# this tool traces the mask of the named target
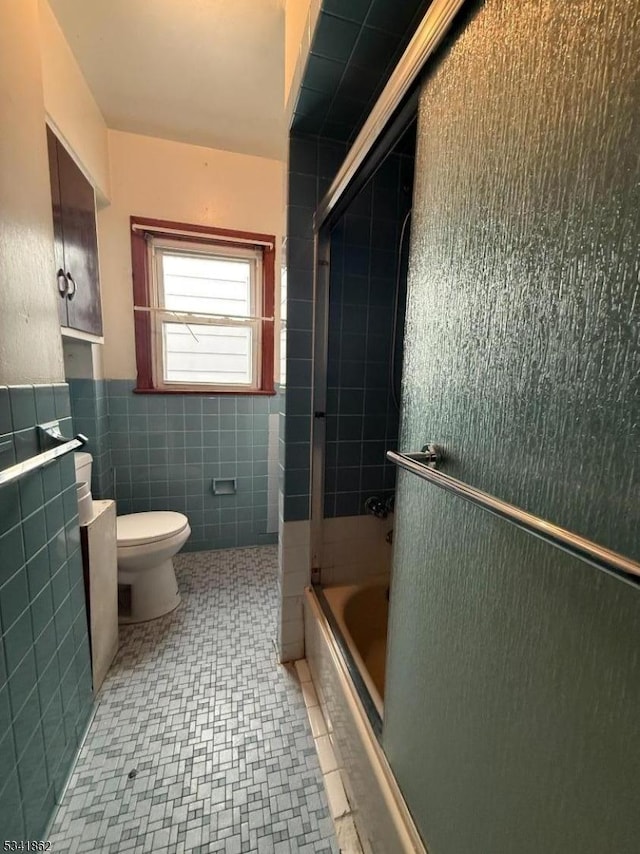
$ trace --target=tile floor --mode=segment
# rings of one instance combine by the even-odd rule
[[[273,638],[276,626],[277,556],[274,546],[179,555],[175,565],[183,602],[173,614],[149,623],[121,628],[121,648],[99,696],[97,710],[50,835],[53,852],[194,852],[301,854],[338,851],[319,765],[299,683],[291,669],[277,665]]]

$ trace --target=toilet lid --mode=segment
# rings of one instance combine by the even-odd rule
[[[117,516],[117,545],[122,546],[130,546],[153,542],[168,538],[183,531],[188,524],[188,518],[180,513],[168,511],[151,511]]]

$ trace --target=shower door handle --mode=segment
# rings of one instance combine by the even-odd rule
[[[437,469],[445,459],[443,446],[435,443],[427,443],[422,447],[421,452],[406,455],[415,461],[424,465],[431,469]]]

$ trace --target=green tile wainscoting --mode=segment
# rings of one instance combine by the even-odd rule
[[[361,0],[350,3],[339,0],[324,0],[313,38],[292,121],[294,134],[318,135],[327,139],[352,143],[427,10],[432,0]]]
[[[71,768],[92,709],[92,685],[73,457],[72,453],[12,484],[0,487],[0,753],[0,826],[3,840],[39,839],[43,834]],[[0,470],[39,453],[36,424],[59,418],[64,435],[72,432],[67,384],[0,387]]]
[[[269,433],[277,430],[277,414],[280,407],[279,396],[223,395],[135,394],[135,380],[103,380],[75,379],[69,381],[74,428],[89,437],[88,449],[98,461],[91,480],[94,497],[115,497],[119,514],[148,511],[169,510],[186,513],[193,532],[184,550],[193,551],[268,544],[277,542],[276,486],[274,474],[270,485],[270,455],[272,459],[272,472],[276,472],[278,446],[273,435],[270,448]],[[236,494],[214,495],[212,489],[213,478],[236,478]]]
[[[107,384],[105,380],[73,380],[69,381],[71,412],[75,432],[84,434],[89,439],[86,449],[93,457],[91,490],[95,498],[115,498],[111,456],[108,415],[108,401]]]

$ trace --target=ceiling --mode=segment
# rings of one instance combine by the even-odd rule
[[[286,124],[283,100],[284,82],[284,0],[89,0],[50,0],[51,6],[99,106],[110,128],[282,160],[286,143]]]

